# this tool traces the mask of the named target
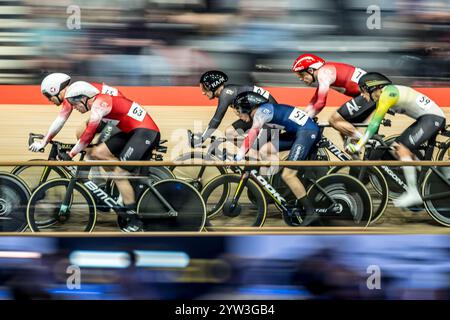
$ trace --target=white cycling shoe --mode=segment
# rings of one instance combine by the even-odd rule
[[[412,189],[414,190],[409,190],[401,195],[401,196],[393,201],[393,202],[396,207],[406,208],[422,204],[423,202],[422,198],[417,189]]]

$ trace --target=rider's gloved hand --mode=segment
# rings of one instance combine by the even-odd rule
[[[202,145],[203,141],[202,136],[204,134],[200,133],[194,133],[191,140],[191,146],[192,148],[199,147]]]
[[[357,144],[354,144],[350,143],[345,146],[345,151],[349,153],[350,154],[358,154],[360,151],[361,147]]]
[[[39,152],[43,149],[44,149],[46,145],[47,144],[42,141],[35,141],[29,146],[29,150],[33,152]]]

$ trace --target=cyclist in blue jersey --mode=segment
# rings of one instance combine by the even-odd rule
[[[269,103],[268,99],[252,91],[240,93],[233,102],[233,108],[239,109],[241,119],[245,121],[252,121],[252,126],[247,135],[238,153],[235,155],[234,160],[239,161],[243,159],[250,148],[256,140],[263,126],[272,130],[284,130],[279,139],[279,145],[277,146],[272,142],[267,142],[280,151],[290,150],[287,161],[294,161],[305,160],[309,155],[320,138],[320,130],[318,126],[304,111],[289,105]],[[296,199],[296,204],[290,213],[297,213],[303,209],[306,215],[301,225],[309,225],[319,218],[307,197],[305,188],[300,180],[297,176],[298,168],[285,167],[282,172],[282,178],[294,194]]]

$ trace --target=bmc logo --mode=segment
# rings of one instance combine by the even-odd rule
[[[88,182],[84,182],[84,185],[95,195],[102,200],[109,206],[112,208],[112,207],[117,206],[117,202],[114,199],[110,198],[108,194],[98,187],[95,183],[91,181],[86,181]]]

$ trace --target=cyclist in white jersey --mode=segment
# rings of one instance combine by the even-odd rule
[[[378,73],[368,73],[361,77],[359,84],[365,98],[376,102],[376,109],[374,114],[365,133],[358,143],[348,145],[346,150],[356,154],[377,131],[381,122],[389,109],[395,113],[404,114],[416,120],[412,125],[411,125],[398,137],[393,145],[397,157],[403,161],[411,161],[416,158],[415,153],[420,145],[434,137],[445,128],[446,121],[444,113],[434,101],[425,95],[407,86],[393,85],[389,79],[383,75]],[[423,202],[417,187],[417,177],[416,168],[409,166],[404,166],[403,168],[408,188],[406,192],[393,202],[398,207],[408,207],[421,204]]]

